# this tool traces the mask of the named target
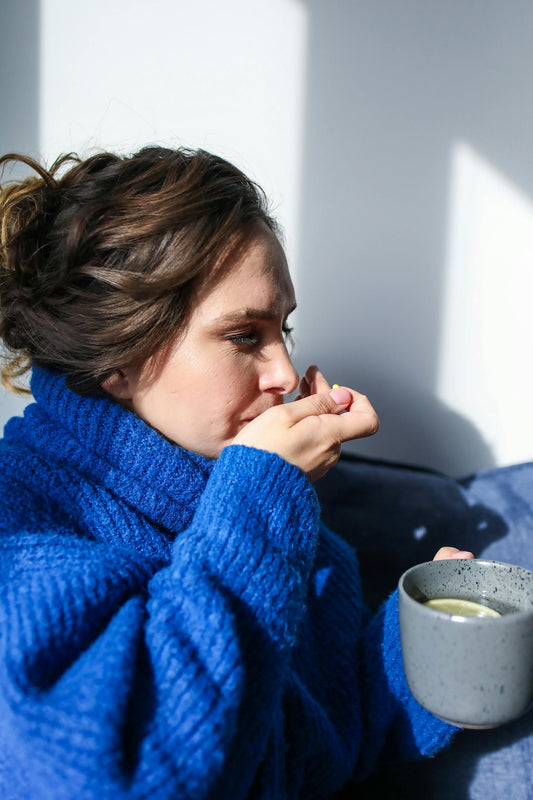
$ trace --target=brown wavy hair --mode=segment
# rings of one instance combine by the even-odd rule
[[[202,150],[170,149],[153,146],[126,157],[104,151],[83,160],[72,154],[60,157],[49,170],[25,155],[9,154],[0,158],[0,165],[13,161],[29,165],[37,175],[0,186],[0,333],[8,359],[1,373],[3,386],[14,391],[27,391],[17,380],[34,364],[66,373],[69,387],[81,394],[94,393],[112,373],[143,362],[165,348],[184,328],[194,290],[209,278],[257,220],[263,220],[274,233],[278,232],[262,190],[230,162]]]

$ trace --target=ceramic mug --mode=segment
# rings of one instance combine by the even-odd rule
[[[500,562],[477,559],[452,559],[422,563],[406,571],[399,580],[399,617],[403,662],[409,688],[420,704],[442,719],[464,728],[493,728],[512,720],[524,714],[533,702],[533,572],[520,567]],[[434,609],[424,603],[432,598],[449,598],[490,607],[491,616],[471,616]]]

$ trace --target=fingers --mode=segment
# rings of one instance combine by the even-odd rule
[[[331,387],[329,383],[325,378],[323,374],[316,365],[311,365],[305,372],[311,387],[312,393],[321,393],[328,392]]]
[[[299,389],[299,398],[307,397],[312,394],[328,392],[331,387],[320,370],[316,365],[310,365],[300,380]]]
[[[436,561],[440,560],[455,559],[470,559],[474,558],[473,552],[460,550],[454,547],[445,546],[439,549],[433,560]]]
[[[376,413],[366,397],[346,387],[339,387],[325,392],[314,393],[293,401],[271,407],[244,426],[234,439],[233,443],[255,447],[276,453],[287,461],[296,465],[313,481],[325,474],[338,460],[343,442],[368,436],[376,432],[379,424]],[[317,386],[322,380],[328,386],[323,377],[307,375],[311,383]]]
[[[352,402],[352,397],[351,393],[343,389],[336,389],[329,392],[319,393],[313,393],[307,396],[282,406],[291,424],[293,425],[309,416],[316,416],[330,414],[337,414],[346,409],[348,405]]]
[[[376,413],[366,396],[346,387],[340,387],[325,393],[313,394],[282,406],[287,417],[287,424],[292,427],[312,417],[319,417],[322,428],[322,435],[334,442],[340,443],[351,440],[365,437],[375,434],[379,427],[379,421]],[[341,414],[342,410],[348,413]]]
[[[340,442],[371,436],[377,433],[379,426],[379,419],[372,405],[366,396],[345,387],[339,387],[338,389],[332,390],[329,394],[339,398],[340,393],[350,393],[352,400],[346,409],[346,413],[338,416],[329,417],[331,426],[338,431]]]

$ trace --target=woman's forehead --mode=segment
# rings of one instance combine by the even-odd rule
[[[266,309],[273,308],[278,314],[281,306],[289,310],[295,305],[295,294],[283,248],[274,233],[264,224],[254,236],[250,237],[229,255],[215,282],[208,283],[198,294],[197,303],[207,303],[207,305],[223,305],[229,302],[243,309],[256,306],[258,302]]]
[[[245,321],[250,318],[262,318],[266,319],[289,313],[295,305],[295,293],[286,264],[244,262],[224,276],[201,300],[204,311],[225,320],[233,319]]]

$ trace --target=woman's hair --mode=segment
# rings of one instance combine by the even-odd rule
[[[127,157],[104,152],[82,160],[73,155],[60,157],[48,171],[29,157],[13,154],[0,158],[0,165],[11,160],[29,165],[38,175],[0,187],[0,334],[9,358],[2,372],[2,384],[15,391],[27,391],[15,382],[34,364],[66,373],[68,385],[79,393],[93,393],[112,373],[143,362],[169,345],[183,328],[190,310],[193,291],[209,279],[246,235],[253,221],[262,220],[272,231],[278,232],[261,189],[228,161],[206,152],[153,146]]]

